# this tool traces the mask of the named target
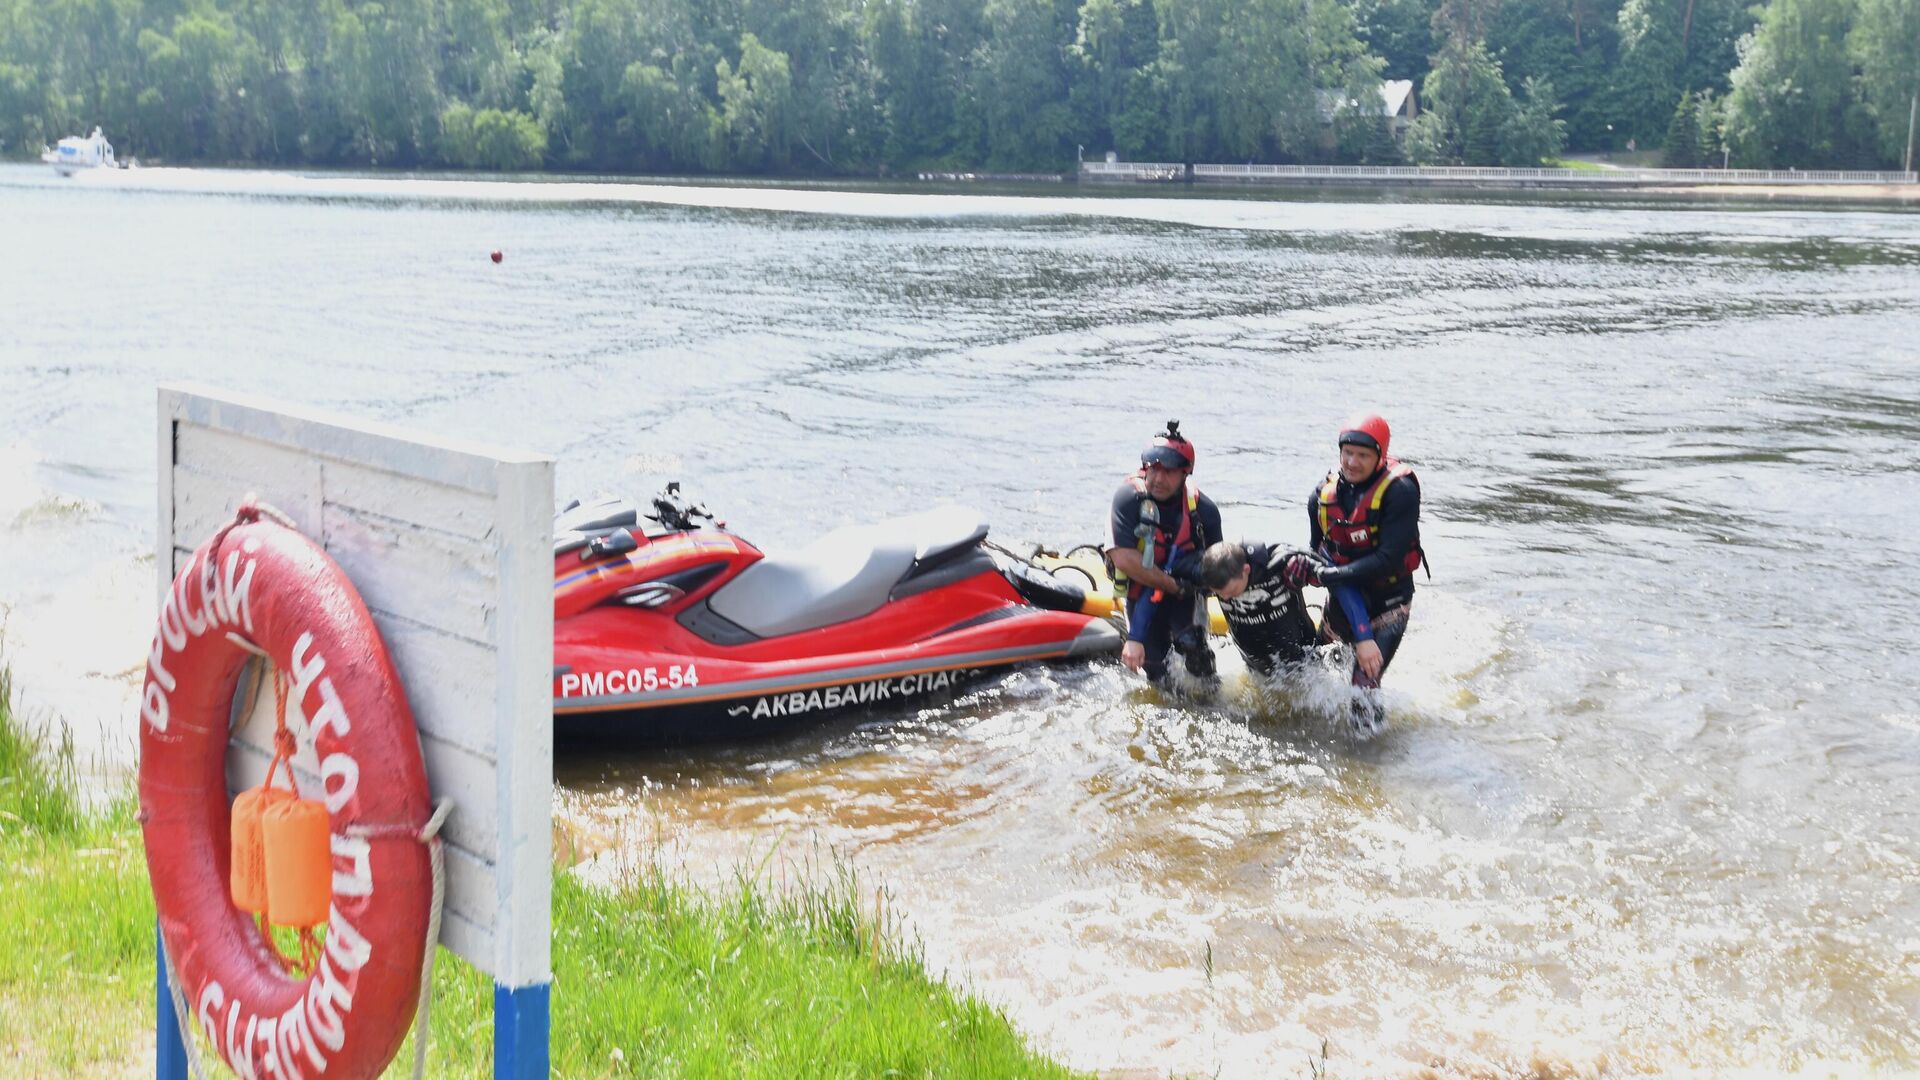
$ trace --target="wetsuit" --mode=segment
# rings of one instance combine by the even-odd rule
[[[1318,572],[1322,583],[1330,588],[1344,584],[1356,587],[1361,603],[1330,602],[1322,624],[1325,636],[1353,643],[1372,639],[1383,653],[1382,675],[1396,653],[1406,630],[1414,588],[1412,563],[1419,552],[1418,524],[1420,496],[1418,480],[1409,472],[1388,476],[1395,463],[1386,462],[1363,484],[1351,484],[1336,472],[1313,491],[1307,503],[1312,548],[1334,562]],[[1333,523],[1365,521],[1367,539],[1342,545],[1333,544],[1323,527],[1323,514]],[[1366,677],[1356,661],[1352,675],[1353,685],[1370,688],[1379,686],[1379,680]],[[1372,505],[1375,495],[1379,496],[1377,509]]]
[[[1233,599],[1223,599],[1220,604],[1232,637],[1249,669],[1262,676],[1270,676],[1281,666],[1307,657],[1315,646],[1317,631],[1305,610],[1299,593],[1287,587],[1283,577],[1289,551],[1258,543],[1243,544],[1248,563],[1248,583],[1246,589]]]
[[[1184,485],[1168,500],[1149,500],[1130,479],[1115,492],[1111,509],[1110,548],[1141,548],[1142,503],[1153,501],[1159,520],[1152,551],[1152,564],[1163,571],[1167,569],[1169,544],[1176,548],[1174,576],[1184,581],[1190,577],[1199,552],[1221,535],[1221,515],[1215,503],[1204,494],[1198,494],[1191,524],[1186,521],[1187,492]],[[1165,676],[1172,635],[1176,630],[1194,621],[1196,600],[1202,595],[1198,588],[1185,587],[1179,597],[1163,597],[1154,608],[1144,627],[1134,627],[1129,635],[1145,644],[1144,674],[1157,682]],[[1130,612],[1152,591],[1135,582],[1129,582],[1127,601]]]

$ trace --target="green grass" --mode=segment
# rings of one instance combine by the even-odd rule
[[[141,1003],[151,1001],[153,906],[130,799],[96,815],[83,812],[76,794],[72,743],[51,747],[33,736],[11,713],[10,671],[0,665],[0,867],[0,1032],[0,1059],[9,1075],[119,1075],[137,1063],[152,1071],[133,1045],[140,1031],[125,1018],[142,1016]],[[79,1021],[81,1017],[101,1017],[103,1022]]]
[[[862,904],[862,887],[844,868],[825,885],[777,890],[746,872],[724,893],[705,894],[648,865],[611,889],[590,885],[565,872],[555,875],[551,1062],[561,1077],[1035,1077],[1075,1075],[1033,1051],[999,1011],[928,976],[917,950],[901,943],[892,920]],[[154,912],[132,797],[91,813],[75,797],[71,745],[51,747],[27,734],[10,713],[6,669],[0,666],[0,881],[0,1076],[151,1076]],[[443,950],[436,965],[428,1076],[481,1076],[492,1068],[492,979]],[[411,1075],[411,1040],[388,1073]]]
[[[896,943],[858,904],[852,875],[840,875],[835,885],[774,894],[745,877],[725,896],[713,896],[668,880],[656,866],[634,880],[607,890],[562,873],[554,881],[552,1065],[561,1077],[1064,1077],[1077,1075],[1031,1051],[1001,1013],[928,977],[917,956]],[[436,970],[428,1075],[485,1075],[491,1063],[491,981],[444,951]],[[389,1074],[402,1075],[412,1066],[409,1042]]]
[[[1545,167],[1570,169],[1580,171],[1603,172],[1608,170],[1601,164],[1585,160],[1560,158],[1562,159],[1548,159],[1542,163]]]
[[[709,899],[665,879],[657,870],[617,891],[612,900],[563,877],[555,889],[555,1026],[573,1033],[566,1057],[581,1071],[620,1058],[635,1075],[791,1077],[916,1076],[1065,1076],[1067,1071],[1031,1053],[1000,1013],[929,978],[915,954],[897,945],[882,924],[863,912],[853,875],[844,873],[831,885],[775,894],[744,876],[726,898]],[[566,994],[569,986],[606,987],[606,992]]]
[[[70,835],[79,828],[82,818],[74,792],[76,788],[72,748],[69,740],[57,748],[46,747],[12,716],[11,669],[0,664],[0,838],[31,834]]]

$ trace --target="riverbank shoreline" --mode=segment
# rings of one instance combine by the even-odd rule
[[[1105,161],[1080,163],[1077,176],[1082,183],[1101,185],[1178,184],[1191,187],[1294,188],[1342,188],[1396,192],[1469,190],[1488,191],[1646,192],[1676,189],[1692,193],[1733,191],[1760,195],[1807,190],[1829,198],[1834,191],[1858,192],[1861,199],[1898,198],[1905,191],[1920,192],[1920,184],[1912,171],[1764,169],[1679,169],[1597,166],[1593,163],[1524,167],[1490,166],[1389,166],[1291,165]]]
[[[509,186],[515,200],[538,202],[546,194],[588,187],[612,200],[665,189],[724,193],[765,192],[832,192],[873,194],[882,198],[1009,195],[1073,200],[1220,198],[1245,201],[1324,200],[1346,194],[1365,201],[1399,200],[1425,202],[1516,200],[1529,203],[1560,196],[1570,203],[1614,200],[1659,203],[1744,201],[1858,205],[1902,209],[1920,205],[1920,184],[1818,183],[1701,183],[1539,182],[1460,178],[1408,180],[1321,177],[1274,180],[1204,178],[1102,179],[1017,174],[949,172],[893,177],[597,175],[559,172],[486,174],[447,171],[334,169],[277,170],[251,166],[183,166],[130,171],[93,179],[145,190],[197,190],[209,179],[229,181],[229,193],[278,195],[280,186],[305,180],[339,184],[357,194],[405,197],[415,193],[391,186],[408,181],[427,185],[426,197],[438,186],[489,183]],[[738,202],[744,195],[712,195],[715,207],[749,209],[758,206]],[[16,178],[40,167],[22,165],[8,167]]]
[[[987,1078],[1007,1075],[1067,1077],[1079,1075],[1035,1048],[999,1008],[931,973],[894,914],[867,902],[865,885],[843,864],[797,879],[740,870],[729,888],[710,892],[655,863],[624,864],[603,884],[556,865],[554,879],[552,1064],[562,1076],[619,1073],[776,1077],[916,1073]],[[0,660],[0,855],[12,870],[0,886],[0,1059],[25,1075],[151,1076],[154,1065],[154,906],[131,779],[105,808],[87,809],[78,794],[71,744],[52,743],[22,725],[13,712],[10,669]],[[449,952],[435,965],[428,1075],[483,1075],[492,1058],[493,986],[485,974]],[[411,1059],[413,1032],[393,1060]],[[201,1060],[215,1057],[203,1042]]]
[[[1819,201],[1878,202],[1920,206],[1920,184],[1842,185],[1755,185],[1747,186],[1703,185],[1669,188],[1642,189],[1651,194],[1667,193],[1692,197],[1701,195],[1730,197]]]
[[[1893,207],[1920,206],[1920,184],[1706,184],[1633,186],[1597,183],[1585,186],[1576,184],[1522,185],[1487,182],[1415,183],[1326,181],[1277,184],[1181,184],[1187,190],[1267,192],[1292,191],[1346,192],[1401,196],[1473,195],[1478,196],[1536,196],[1562,194],[1582,201],[1600,197],[1638,200],[1651,199],[1680,200],[1769,201],[1878,204]],[[1120,185],[1100,182],[1099,189],[1111,190]]]

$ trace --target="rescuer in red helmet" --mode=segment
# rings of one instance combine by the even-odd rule
[[[1197,572],[1198,554],[1222,535],[1219,509],[1190,480],[1197,454],[1191,442],[1180,434],[1178,421],[1172,421],[1142,452],[1141,467],[1118,488],[1112,500],[1110,545],[1106,551],[1117,595],[1125,595],[1130,625],[1129,638],[1122,651],[1122,661],[1130,670],[1143,671],[1156,682],[1166,676],[1168,652],[1178,644],[1189,671],[1202,676],[1212,674],[1212,653],[1206,642],[1205,611],[1201,591],[1184,580]]]
[[[1405,634],[1414,590],[1413,573],[1426,562],[1419,535],[1420,484],[1412,469],[1390,455],[1390,427],[1378,414],[1352,416],[1338,431],[1339,464],[1315,489],[1307,504],[1313,559],[1301,556],[1288,562],[1288,583],[1328,585],[1335,600],[1327,605],[1322,627],[1323,636],[1353,644],[1355,655],[1351,680],[1356,687],[1375,689]],[[1371,734],[1385,722],[1379,700],[1371,695],[1356,707],[1355,726]]]

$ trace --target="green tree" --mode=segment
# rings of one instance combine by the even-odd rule
[[[1500,132],[1513,112],[1513,102],[1499,66],[1481,42],[1453,38],[1436,57],[1421,91],[1422,111],[1409,128],[1406,155],[1418,165],[1500,165]]]
[[[1073,30],[1061,19],[1073,19],[1077,12],[1069,6],[1031,0],[988,0],[984,10],[990,35],[980,58],[980,99],[987,122],[986,133],[989,163],[1000,167],[1058,169],[1072,152],[1067,42]]]
[[[367,113],[366,138],[375,149],[374,160],[397,164],[422,162],[435,135],[442,97],[436,78],[439,68],[436,0],[384,0],[362,4],[361,13],[369,28],[367,59],[371,81],[364,89]]]
[[[1491,54],[1499,61],[1510,88],[1523,85],[1527,77],[1549,79],[1566,105],[1565,131],[1568,144],[1581,149],[1609,145],[1607,125],[1615,122],[1621,110],[1615,85],[1619,0],[1566,0],[1562,3],[1507,3],[1488,19],[1486,43]]]
[[[1846,46],[1856,0],[1771,0],[1753,34],[1741,44],[1741,65],[1733,72],[1726,107],[1726,133],[1735,163],[1747,167],[1835,168],[1855,163],[1871,136],[1871,122],[1854,97],[1852,60]]]
[[[1700,167],[1722,167],[1725,163],[1726,144],[1724,134],[1724,99],[1716,98],[1711,89],[1703,92],[1694,102],[1694,111],[1696,128],[1694,144],[1698,150]]]
[[[170,24],[178,12],[158,12],[143,21],[143,6],[131,0],[57,0],[29,17],[38,24],[40,54],[25,57],[41,68],[57,91],[51,98],[63,109],[52,129],[62,135],[83,131],[98,123],[111,135],[129,127],[142,81],[136,38],[149,21]],[[34,7],[34,0],[23,0],[24,6]]]
[[[1435,41],[1443,51],[1449,46],[1458,47],[1475,42],[1484,42],[1490,21],[1497,15],[1502,5],[1501,0],[1438,0],[1433,9],[1431,27]]]
[[[631,62],[648,54],[650,42],[639,0],[571,0],[569,16],[556,54],[562,66],[559,84],[565,102],[557,145],[566,162],[577,167],[620,169],[640,167],[644,150],[620,124],[625,115],[625,76]],[[534,112],[546,124],[549,116],[535,103]]]
[[[268,18],[263,11],[256,22],[263,24],[268,41],[276,42],[273,61],[279,101],[274,108],[277,159],[328,163],[360,161],[354,150],[354,132],[358,124],[352,72],[341,68],[336,62],[336,31],[346,32],[340,21],[350,17],[340,0],[326,0],[308,5],[280,6],[289,17],[282,20]],[[364,47],[364,28],[353,18],[352,32],[358,34],[357,43]],[[262,9],[273,0],[260,0]]]
[[[629,66],[623,78],[623,91],[631,130],[640,143],[643,167],[658,171],[697,171],[725,169],[728,165],[724,125],[720,113],[701,92],[690,54],[680,53],[671,58],[667,68],[639,61]]]
[[[1912,0],[1859,0],[1859,9],[1849,40],[1850,51],[1859,66],[1859,95],[1872,124],[1880,158],[1887,163],[1899,162],[1905,169],[1913,166],[1906,161],[1907,149],[1915,135],[1915,110],[1920,107],[1920,4]]]
[[[1085,0],[1078,12],[1074,39],[1066,53],[1076,65],[1070,96],[1077,140],[1095,154],[1111,148],[1130,159],[1148,156],[1163,124],[1150,68],[1159,55],[1158,24],[1152,0]]]
[[[1739,62],[1738,41],[1755,26],[1759,7],[1753,0],[1685,0],[1681,26],[1681,41],[1685,55],[1678,79],[1680,85],[1699,91],[1705,89],[1723,92],[1727,89],[1729,75]]]
[[[182,15],[172,23],[171,37],[147,26],[137,35],[144,85],[135,99],[133,111],[153,153],[207,160],[248,160],[258,157],[272,133],[247,97],[253,77],[263,69],[262,56],[251,36],[235,27],[230,17],[217,12]]]
[[[1662,146],[1662,165],[1668,168],[1697,168],[1701,166],[1701,153],[1698,145],[1699,127],[1694,96],[1689,92],[1683,92],[1673,111]]]
[[[1681,29],[1694,0],[1624,0],[1618,15],[1620,55],[1614,77],[1615,126],[1617,135],[1650,145],[1660,138],[1684,89],[1680,80],[1686,52]]]
[[[52,88],[37,69],[0,60],[0,155],[13,151],[30,152],[59,138],[56,117],[65,111]]]
[[[1531,167],[1540,165],[1544,160],[1556,158],[1563,152],[1566,144],[1566,123],[1556,116],[1562,107],[1549,80],[1529,76],[1523,81],[1521,94],[1514,101],[1514,107],[1501,129],[1500,159],[1506,165]]]
[[[722,103],[721,118],[730,151],[728,167],[753,169],[786,167],[790,160],[792,140],[792,92],[789,59],[782,53],[764,47],[752,33],[741,36],[739,62],[736,68],[723,58],[716,64],[717,88]]]
[[[440,90],[461,100],[492,106],[502,106],[518,101],[519,66],[506,33],[509,17],[507,0],[445,0],[443,67],[439,81]]]
[[[1546,148],[1603,144],[1608,126],[1648,142],[1671,127],[1682,93],[1692,90],[1698,131],[1738,62],[1748,74],[1730,118],[1744,156],[1796,155],[1795,133],[1826,139],[1823,164],[1898,157],[1914,92],[1916,0],[1771,0],[1761,29],[1746,0],[0,0],[0,148],[12,155],[101,123],[124,152],[186,160],[412,164],[629,170],[855,171],[936,166],[1055,167],[1077,146],[1163,160],[1389,160],[1399,149],[1373,104],[1383,75],[1417,78],[1430,112],[1410,144],[1420,160],[1530,161]],[[1527,79],[1550,80],[1567,101],[1563,122],[1555,101]],[[1743,55],[1732,42],[1750,29],[1755,44]]]
[[[861,41],[862,12],[846,0],[745,0],[737,29],[754,33],[766,47],[784,53],[789,59],[792,90],[792,132],[795,167],[835,170],[860,162],[870,162],[877,156],[878,75]]]
[[[1389,79],[1408,79],[1418,83],[1427,74],[1429,58],[1436,50],[1432,27],[1433,10],[1428,0],[1352,0],[1350,8],[1359,38],[1370,52],[1384,60],[1383,77]]]
[[[1299,21],[1304,5],[1286,0],[1249,0],[1235,16],[1197,4],[1195,13],[1215,19],[1214,46],[1202,67],[1201,88],[1209,103],[1221,149],[1228,159],[1267,160],[1277,152],[1296,154],[1305,149],[1318,132],[1320,105],[1311,74],[1306,42]]]
[[[548,138],[550,149],[558,142],[558,155],[564,159],[573,159],[575,154],[571,138],[570,114],[565,95],[565,41],[559,33],[544,27],[529,36],[524,47],[522,63],[529,85],[526,92],[527,104]]]
[[[1358,160],[1365,164],[1383,166],[1396,166],[1404,164],[1405,158],[1391,128],[1391,121],[1383,114],[1377,114],[1370,118],[1366,128],[1365,140],[1360,149]]]
[[[1556,115],[1562,107],[1549,80],[1529,76],[1522,84],[1522,94],[1516,98],[1506,84],[1501,67],[1481,42],[1453,38],[1437,57],[1422,89],[1423,110],[1408,130],[1406,155],[1417,164],[1448,164],[1533,166],[1562,152],[1566,143],[1566,123]]]
[[[444,160],[463,167],[494,170],[522,170],[535,168],[542,162],[547,148],[546,133],[531,115],[488,108],[475,111],[465,104],[457,102],[444,110],[440,118],[441,149]]]
[[[883,123],[883,159],[894,168],[926,164],[953,164],[977,148],[980,135],[967,118],[972,90],[968,65],[976,54],[983,34],[977,5],[970,6],[954,0],[877,0],[869,12],[872,57],[877,70],[878,96]]]

